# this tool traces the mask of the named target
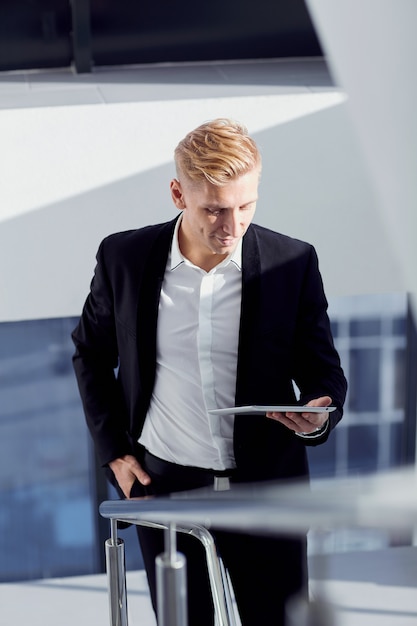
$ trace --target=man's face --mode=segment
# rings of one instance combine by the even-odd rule
[[[180,182],[175,179],[171,182],[171,193],[175,205],[184,212],[179,233],[179,243],[182,254],[191,261],[204,269],[211,269],[233,251],[251,223],[255,212],[258,193],[260,168],[256,168],[248,173],[220,187],[207,182],[197,184],[185,179]]]

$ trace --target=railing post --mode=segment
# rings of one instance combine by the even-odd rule
[[[156,559],[157,607],[158,626],[188,626],[187,597],[186,574],[186,560],[184,556],[176,551],[176,530],[174,524],[170,524],[168,528],[164,530],[165,536],[165,550],[163,554],[159,555]]]
[[[108,585],[110,620],[110,626],[128,626],[127,608],[126,577],[124,541],[117,538],[117,520],[111,519],[111,538],[106,541],[106,562]]]

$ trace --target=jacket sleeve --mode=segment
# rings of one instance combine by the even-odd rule
[[[73,357],[73,364],[88,427],[94,441],[100,462],[104,465],[116,458],[132,452],[132,447],[127,431],[127,419],[126,410],[117,376],[118,360],[118,350],[114,314],[113,291],[107,271],[105,257],[106,239],[100,245],[97,255],[97,263],[89,294],[84,305],[80,319],[72,334],[75,350]]]
[[[324,442],[328,437],[332,429],[342,417],[347,388],[347,382],[342,369],[339,355],[335,348],[331,330],[330,322],[327,312],[328,303],[324,292],[321,275],[319,271],[317,255],[313,247],[311,247],[309,261],[307,265],[302,288],[297,326],[293,364],[293,378],[300,391],[300,404],[304,404],[313,399],[326,395],[332,397],[332,404],[338,408],[329,415],[329,426],[321,437],[302,440],[307,445],[316,445]]]

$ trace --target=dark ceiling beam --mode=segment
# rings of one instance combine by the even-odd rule
[[[77,73],[86,73],[91,72],[92,66],[91,37],[90,0],[71,0],[72,28],[73,63]]]

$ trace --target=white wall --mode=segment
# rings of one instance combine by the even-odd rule
[[[402,278],[412,297],[415,315],[417,316],[417,119],[416,111],[417,91],[416,69],[417,49],[416,27],[417,21],[417,2],[413,0],[307,0],[311,13],[334,76],[349,96],[347,109],[366,165],[366,172],[378,198],[378,214],[389,234],[390,244],[400,265]]]
[[[176,214],[169,197],[169,181],[173,173],[172,154],[176,144],[186,132],[203,121],[218,116],[231,116],[245,123],[258,142],[263,153],[264,165],[256,222],[311,242],[316,246],[328,295],[367,293],[405,290],[404,278],[364,167],[347,112],[343,92],[323,92],[230,98],[201,98],[181,100],[6,110],[0,112],[0,151],[2,178],[0,192],[0,321],[78,315],[87,293],[95,262],[94,256],[100,240],[108,233],[169,219]]]

